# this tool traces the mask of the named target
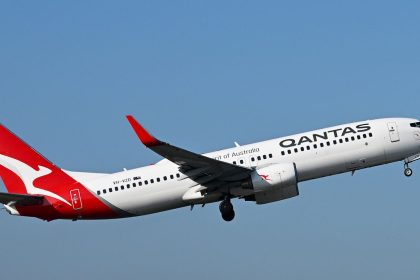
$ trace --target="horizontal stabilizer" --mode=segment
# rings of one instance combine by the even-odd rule
[[[6,205],[10,203],[14,203],[14,205],[23,206],[35,205],[39,205],[42,204],[43,200],[43,196],[31,195],[18,194],[8,193],[4,193],[0,192],[0,203],[1,203]]]

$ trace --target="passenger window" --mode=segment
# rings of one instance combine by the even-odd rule
[[[339,139],[339,143],[343,143],[343,139]]]
[[[97,192],[97,195],[100,195],[101,193],[101,191],[99,189]]]
[[[261,160],[261,156],[259,156],[256,158],[260,161]]]
[[[136,183],[131,184],[134,186],[132,187],[136,187]]]
[[[314,144],[314,149],[317,149],[318,148],[317,144]]]
[[[337,140],[333,140],[333,144],[336,145],[337,144]]]
[[[307,146],[306,149],[307,150],[309,151],[311,149],[310,146]]]
[[[140,180],[138,183],[139,186],[142,186],[142,182]]]
[[[165,182],[167,180],[167,176],[165,176],[163,178]]]
[[[269,158],[273,158],[273,155],[271,154],[269,154]]]
[[[103,193],[106,194],[107,193],[106,189],[103,189]]]
[[[305,149],[304,147],[301,147],[301,148],[302,153]]]
[[[113,191],[112,188],[110,188],[108,189],[110,193]]]
[[[251,157],[251,161],[254,162],[255,160],[255,158],[253,157]]]
[[[121,186],[121,190],[124,190],[124,186]]]
[[[365,134],[363,134],[363,138],[367,138],[367,135]]]
[[[146,180],[144,181],[145,185],[148,185],[148,180]]]
[[[296,147],[294,150],[295,153],[298,153],[298,149]]]
[[[130,188],[130,184],[128,184],[126,186],[128,190]]]
[[[159,181],[160,183],[160,178],[159,177],[156,179],[158,183]]]
[[[320,147],[323,148],[324,147],[324,143],[320,143]]]
[[[240,164],[243,164],[245,162],[242,160],[240,160]]]
[[[263,155],[263,158],[264,160],[267,159],[266,155]]]
[[[178,172],[176,175],[177,178],[180,178],[180,174]]]
[[[349,138],[345,138],[345,142],[349,142]]]
[[[154,179],[151,179],[150,182],[152,185],[154,183]]]
[[[171,173],[170,178],[170,179],[174,179],[174,177]]]
[[[233,161],[233,164],[236,165],[237,164],[236,161]],[[172,176],[172,175],[171,174],[171,176]]]
[[[351,138],[352,141],[355,141],[355,137],[353,135]]]
[[[286,151],[289,153],[287,154],[291,154],[291,150]]]
[[[115,187],[115,191],[118,191],[118,187]]]
[[[357,135],[357,139],[360,140],[361,138],[361,136],[359,135]]]
[[[369,137],[373,137],[373,134],[371,133],[369,133]]]

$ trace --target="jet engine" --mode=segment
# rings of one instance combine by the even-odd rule
[[[255,170],[251,175],[250,184],[255,194],[244,199],[256,201],[257,204],[263,204],[277,201],[293,197],[299,194],[297,183],[297,175],[295,163],[284,163],[280,164],[275,164]]]

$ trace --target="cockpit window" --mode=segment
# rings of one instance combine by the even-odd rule
[[[412,127],[416,127],[420,128],[420,122],[416,122],[418,123],[411,123],[410,126]]]

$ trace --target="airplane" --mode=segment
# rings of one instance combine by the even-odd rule
[[[0,123],[0,173],[7,191],[0,193],[0,200],[9,214],[38,218],[47,221],[59,219],[78,220],[111,219],[138,216],[184,207],[220,202],[219,209],[223,220],[232,221],[236,215],[231,199],[237,198],[264,204],[299,196],[298,184],[305,181],[348,172],[353,174],[358,170],[400,161],[404,162],[404,173],[408,178],[414,173],[408,164],[420,159],[420,120],[405,118],[386,118],[352,123],[241,146],[235,142],[235,147],[201,155],[172,145],[155,138],[139,123],[130,115],[126,117],[143,145],[165,158],[153,165],[110,174],[78,172],[62,169],[48,160],[15,135]]]

